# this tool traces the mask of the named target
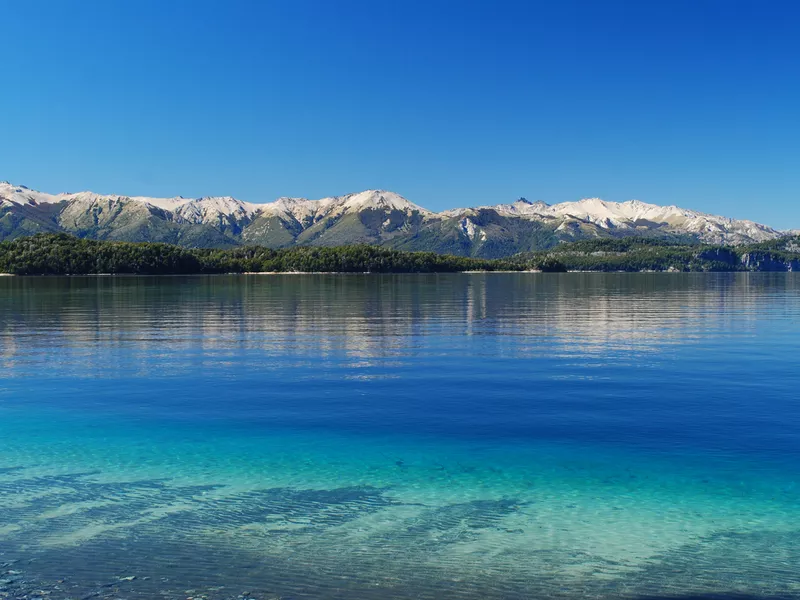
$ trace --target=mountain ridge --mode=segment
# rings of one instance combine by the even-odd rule
[[[263,204],[247,202],[228,196],[189,198],[182,197],[162,198],[85,192],[50,194],[0,181],[0,241],[38,232],[64,232],[88,238],[127,241],[160,241],[198,247],[230,247],[249,243],[278,248],[300,245],[331,246],[366,242],[406,250],[428,250],[465,256],[492,258],[550,247],[564,241],[625,236],[679,237],[707,243],[744,244],[781,238],[786,233],[749,220],[739,220],[678,207],[649,204],[636,199],[617,203],[596,198],[553,204],[521,198],[511,203],[460,208],[433,212],[389,190],[370,190],[315,200],[285,197]]]

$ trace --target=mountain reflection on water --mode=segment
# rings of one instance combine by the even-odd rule
[[[286,275],[264,276],[11,278],[0,279],[3,313],[0,320],[4,361],[24,360],[16,350],[38,344],[81,348],[86,361],[92,361],[92,350],[112,344],[127,345],[130,351],[142,351],[142,361],[154,347],[159,353],[186,348],[210,350],[256,349],[280,355],[290,352],[322,356],[344,352],[355,358],[381,357],[413,344],[416,335],[436,334],[496,336],[500,346],[506,336],[547,337],[566,353],[577,348],[579,353],[630,344],[644,349],[672,340],[697,339],[708,327],[723,332],[730,323],[755,325],[757,315],[754,309],[768,302],[771,311],[789,311],[800,280],[778,274],[665,275],[661,274],[589,274],[549,275],[492,273],[464,275]],[[101,371],[114,368],[102,358],[80,366]],[[520,351],[516,342],[511,345],[515,356]]]

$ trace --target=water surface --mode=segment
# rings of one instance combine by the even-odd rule
[[[797,366],[800,307],[800,278],[791,274],[468,274],[371,276],[349,275],[0,279],[0,566],[0,597],[49,592],[49,598],[109,597],[130,598],[312,598],[631,598],[741,595],[748,598],[800,598],[800,377]]]

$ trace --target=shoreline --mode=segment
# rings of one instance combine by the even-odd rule
[[[48,274],[44,273],[28,274],[0,273],[0,277],[182,277],[191,277],[204,276],[208,277],[227,276],[271,276],[294,275],[340,275],[344,276],[357,275],[438,275],[461,274],[490,274],[495,273],[500,274],[529,273],[540,274],[546,272],[534,270],[469,270],[467,271],[395,272],[345,271],[276,271],[254,272],[204,273],[166,273],[158,274],[136,273],[94,273],[74,274],[70,273],[60,274]]]
[[[764,270],[748,271],[733,270],[729,271],[687,271],[665,270],[628,271],[620,270],[614,271],[570,270],[562,272],[553,272],[530,270],[475,270],[453,271],[407,272],[331,271],[276,271],[254,272],[202,273],[162,273],[158,274],[138,273],[114,273],[52,274],[44,273],[28,274],[0,273],[0,278],[39,277],[94,277],[98,278],[133,277],[201,277],[236,276],[335,275],[345,276],[364,275],[442,275],[461,274],[465,275],[480,274],[541,274],[552,275],[575,274],[621,274],[632,275],[665,274],[669,275],[692,274],[725,274],[748,273],[773,273],[792,274],[796,271],[768,271]]]
[[[680,273],[783,272],[800,271],[800,236],[779,243],[734,247],[678,244],[637,238],[582,240],[560,245],[556,249],[530,251],[501,258],[482,258],[444,254],[427,251],[407,251],[367,245],[281,248],[277,249],[255,246],[236,249],[189,248],[172,244],[108,242],[53,234],[38,234],[4,243],[0,259],[1,267],[20,275],[48,276],[162,276],[241,275],[350,274],[535,273],[588,272],[607,273]]]

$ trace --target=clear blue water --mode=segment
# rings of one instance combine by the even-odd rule
[[[0,566],[0,598],[49,591],[49,598],[109,597],[130,598],[297,598],[688,598],[699,597],[800,598],[800,276],[788,274],[469,274],[406,276],[315,275],[133,278],[0,278]]]

